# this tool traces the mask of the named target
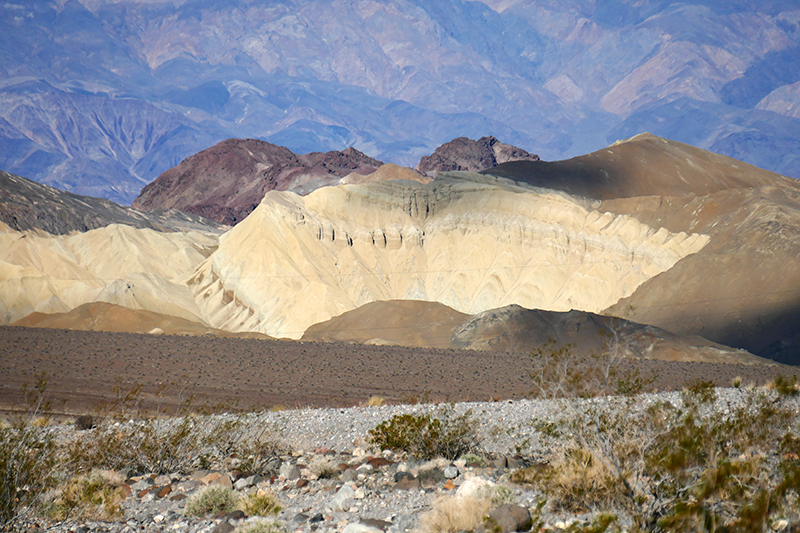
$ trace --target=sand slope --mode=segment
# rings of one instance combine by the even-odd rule
[[[153,230],[114,224],[80,234],[56,236],[32,232],[16,232],[6,226],[0,227],[0,320],[5,325],[34,312],[50,313],[65,312],[86,303],[100,301],[112,303],[135,309],[144,309],[203,323],[203,319],[191,293],[183,282],[183,277],[208,256],[216,247],[217,235],[194,232],[161,233]]]

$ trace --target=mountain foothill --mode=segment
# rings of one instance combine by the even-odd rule
[[[800,305],[800,182],[721,155],[648,134],[641,134],[589,154],[551,163],[488,135],[477,140],[457,138],[422,157],[416,169],[381,162],[355,149],[297,154],[284,147],[254,139],[229,139],[191,156],[146,186],[131,207],[62,191],[10,174],[0,172],[0,316],[3,324],[24,327],[291,340],[527,354],[549,342],[585,353],[606,351],[610,338],[629,358],[681,362],[756,364],[798,364]]]

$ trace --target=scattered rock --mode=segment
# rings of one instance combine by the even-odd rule
[[[83,431],[91,429],[95,427],[94,420],[91,415],[83,415],[75,418],[75,428],[80,431]]]
[[[505,504],[491,511],[485,523],[486,530],[496,533],[508,533],[518,531],[522,532],[531,530],[532,524],[532,518],[528,509],[523,507],[511,504]]]

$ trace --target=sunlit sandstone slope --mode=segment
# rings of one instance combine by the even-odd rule
[[[524,307],[560,311],[575,309],[597,312],[631,294],[643,282],[672,267],[679,259],[701,250],[708,240],[705,235],[670,232],[643,224],[630,217],[595,211],[593,205],[563,193],[521,187],[503,179],[467,173],[443,175],[430,184],[390,181],[322,188],[305,197],[285,192],[270,192],[249,217],[220,238],[220,246],[187,281],[209,326],[233,331],[256,330],[273,336],[299,338],[308,326],[372,301],[398,299],[437,301],[468,314],[516,303]]]
[[[165,233],[115,224],[83,233],[55,236],[42,232],[16,232],[0,222],[0,323],[9,324],[33,312],[50,313],[66,312],[86,303],[99,301],[166,314],[198,322],[204,322],[192,295],[183,282],[186,276],[213,251],[217,243],[217,236],[198,232],[181,232]]]

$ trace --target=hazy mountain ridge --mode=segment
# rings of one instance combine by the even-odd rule
[[[121,206],[105,199],[80,196],[53,188],[27,179],[0,171],[0,221],[15,231],[41,230],[54,235],[68,234],[74,232],[84,232],[114,224],[122,224],[138,228],[146,228],[161,231],[186,231],[223,232],[225,227],[202,217],[175,210],[158,210],[147,213],[132,208]]]
[[[364,1],[348,4],[308,1],[255,4],[247,0],[226,2],[168,1],[34,0],[0,5],[0,43],[7,51],[0,63],[0,168],[75,191],[130,202],[140,187],[190,155],[228,137],[262,138],[301,153],[354,147],[376,159],[413,166],[421,156],[454,137],[492,135],[550,160],[586,153],[645,130],[719,152],[794,177],[800,176],[797,157],[800,123],[796,115],[797,49],[800,44],[800,9],[791,1],[675,4],[665,1],[576,3],[565,0],[544,3],[527,0]],[[64,110],[87,107],[100,118],[87,120]],[[31,79],[47,82],[29,93],[19,84]],[[120,117],[123,127],[115,128],[110,117]]]

